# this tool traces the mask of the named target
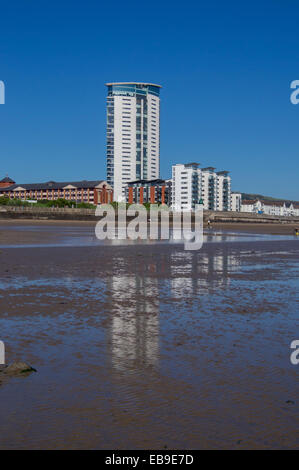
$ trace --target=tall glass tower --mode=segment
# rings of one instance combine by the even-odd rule
[[[142,179],[149,180],[159,178],[160,140],[160,85],[145,83],[123,82],[121,83],[107,83],[108,90],[107,105],[107,181],[114,188],[114,200],[122,202],[125,198],[125,187],[127,182]]]

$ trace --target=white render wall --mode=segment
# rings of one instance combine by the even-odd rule
[[[242,197],[241,193],[231,193],[231,210],[236,212],[240,212],[241,210]]]
[[[292,211],[291,215],[298,216],[299,216],[299,207],[298,203],[295,207],[294,205]]]
[[[241,205],[241,212],[246,212],[257,213],[261,211],[262,209],[262,205],[260,201],[243,201]]]

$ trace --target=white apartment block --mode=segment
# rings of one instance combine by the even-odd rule
[[[201,171],[197,163],[192,163],[188,164],[178,164],[172,166],[172,209],[178,211],[190,211],[195,209],[195,205],[199,203],[201,198]]]
[[[147,83],[124,82],[120,83],[108,83],[107,110],[107,182],[114,188],[114,201],[125,201],[125,187],[128,182],[140,179],[150,180],[159,178],[160,150],[160,90],[161,86]]]
[[[172,166],[172,206],[173,210],[181,211],[189,211],[194,210],[196,204],[203,204],[203,209],[210,210],[227,211],[231,210],[231,179],[227,171],[215,172],[215,167],[200,168],[198,163],[191,163],[187,164],[178,164]]]
[[[206,167],[201,170],[201,195],[203,203],[203,208],[206,210],[216,210],[217,202],[216,198],[217,176],[215,172],[215,167]]]
[[[221,171],[216,173],[216,204],[214,210],[221,211],[231,211],[231,178],[228,171]]]
[[[231,211],[239,212],[241,211],[242,197],[241,193],[236,192],[232,192],[231,195]]]

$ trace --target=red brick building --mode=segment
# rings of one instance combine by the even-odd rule
[[[0,181],[0,196],[6,196],[10,198],[14,198],[24,200],[55,200],[61,198],[78,203],[84,202],[93,204],[108,203],[113,202],[113,189],[105,180],[87,181],[86,180],[75,182],[59,182],[51,181],[44,183],[22,184],[17,184],[12,180],[7,177]]]
[[[171,183],[168,181],[160,179],[155,179],[153,180],[139,180],[128,183],[126,189],[126,202],[130,204],[135,203],[144,204],[142,203],[158,204],[162,204],[171,205]]]
[[[0,181],[0,188],[5,188],[10,186],[16,183],[14,182],[16,181],[14,181],[10,178],[7,176],[1,180]]]

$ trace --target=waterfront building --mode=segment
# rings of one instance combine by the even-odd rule
[[[13,184],[15,184],[15,181],[14,181],[10,178],[7,176],[1,180],[0,181],[0,188],[5,188],[11,186]]]
[[[203,204],[204,210],[221,211],[227,211],[231,210],[231,178],[227,171],[222,171],[216,172],[214,167],[207,167],[201,169],[199,163],[190,163],[188,164],[178,164],[172,166],[172,208],[175,210],[191,211],[195,209],[195,204]]]
[[[236,212],[240,212],[241,210],[242,198],[242,194],[237,192],[231,192],[231,210]]]
[[[299,217],[299,203],[295,202],[293,204],[293,213],[292,215]]]
[[[279,201],[261,200],[255,199],[257,200],[243,200],[241,206],[241,212],[256,213],[277,216],[299,216],[299,203],[294,202],[294,203],[291,202]]]
[[[241,212],[256,213],[262,213],[262,205],[261,201],[257,200],[242,200],[241,208]]]
[[[128,182],[139,180],[150,180],[159,178],[160,153],[160,90],[161,86],[148,83],[121,82],[117,83],[107,83],[108,90],[107,103],[107,181],[113,188],[115,201],[125,200],[125,187]]]
[[[136,203],[141,204],[145,203],[156,204],[163,204],[170,205],[171,201],[171,180],[153,179],[155,180],[140,180],[129,182],[126,186],[125,190],[126,198],[126,202],[130,204]]]
[[[61,182],[50,181],[45,183],[17,184],[10,179],[11,183],[5,186],[0,186],[0,197],[4,196],[15,199],[28,200],[56,200],[61,198],[78,203],[84,202],[94,204],[113,202],[113,191],[111,186],[106,181],[100,180],[93,181]]]
[[[203,206],[205,210],[216,210],[217,204],[216,194],[217,192],[217,178],[214,167],[206,167],[201,170],[201,182],[202,192],[201,194],[203,202]]]
[[[289,211],[285,202],[281,201],[261,201],[262,207],[262,211],[263,213],[268,215],[283,216],[289,215]]]
[[[172,196],[171,203],[173,210],[180,211],[191,211],[195,209],[195,205],[200,203],[201,195],[201,171],[198,163],[191,163],[187,164],[177,164],[172,166]]]
[[[215,211],[231,211],[231,179],[228,171],[220,171],[216,173],[216,206]]]

